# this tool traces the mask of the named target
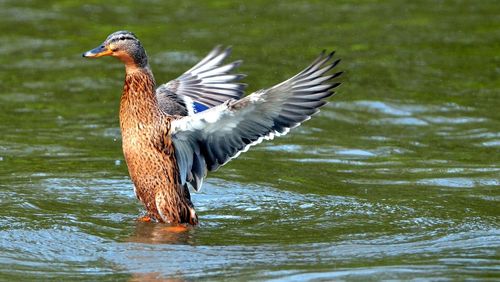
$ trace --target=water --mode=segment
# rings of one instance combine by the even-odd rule
[[[110,1],[96,3],[67,1],[0,1],[0,204],[0,280],[152,280],[173,279],[302,281],[306,280],[461,279],[499,278],[500,274],[499,184],[500,180],[500,79],[500,5],[495,1],[449,1],[437,2],[387,1],[380,3],[369,1],[289,1],[279,4],[219,1],[167,3],[146,0],[136,4]],[[210,175],[202,191],[192,195],[202,224],[186,233],[170,233],[161,225],[135,222],[144,211],[135,198],[121,151],[117,112],[124,68],[111,58],[91,61],[80,58],[82,52],[98,45],[110,32],[121,29],[133,30],[146,46],[157,81],[162,83],[182,73],[217,44],[233,45],[233,59],[245,59],[240,71],[249,75],[245,80],[251,91],[278,83],[309,63],[323,49],[336,49],[343,61],[339,68],[346,71],[341,89],[320,114],[285,137],[261,144]]]

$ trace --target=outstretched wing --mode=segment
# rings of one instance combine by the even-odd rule
[[[341,83],[331,81],[343,72],[329,74],[330,70],[336,66],[340,60],[332,61],[333,53],[327,55],[323,52],[311,65],[293,77],[269,89],[258,91],[240,100],[231,100],[198,114],[177,119],[172,122],[171,134],[174,146],[182,183],[190,183],[196,190],[200,189],[207,169],[212,171],[244,152],[251,146],[259,143],[263,140],[286,134],[290,129],[296,127],[319,111],[319,107],[327,103],[324,99],[335,93],[331,90]]]
[[[238,82],[244,75],[240,74],[231,74],[230,72],[240,65],[242,61],[236,61],[222,66],[223,61],[231,54],[231,48],[222,49],[221,46],[217,46],[209,54],[193,67],[176,79],[159,86],[156,91],[157,98],[161,103],[171,101],[175,103],[183,102],[188,109],[189,113],[192,107],[195,113],[220,104],[230,99],[239,99],[243,94],[246,85]]]

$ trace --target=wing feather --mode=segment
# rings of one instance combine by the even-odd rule
[[[266,90],[257,91],[246,97],[238,100],[232,99],[207,110],[191,116],[180,117],[172,122],[171,134],[174,145],[180,171],[182,183],[189,183],[197,190],[201,189],[201,184],[207,170],[211,171],[215,170],[252,146],[266,140],[288,133],[290,129],[299,125],[318,112],[320,107],[326,104],[325,99],[333,94],[333,88],[337,87],[340,83],[332,81],[342,73],[327,74],[338,64],[339,60],[332,61],[333,52],[327,55],[323,52],[312,64],[291,78]]]
[[[180,103],[185,100],[184,97],[189,97],[193,101],[204,105],[209,108],[220,104],[230,99],[238,99],[243,95],[246,84],[237,82],[246,76],[242,74],[235,74],[229,73],[241,64],[241,61],[236,61],[222,66],[222,62],[231,54],[231,48],[222,49],[221,46],[217,46],[210,53],[194,66],[176,79],[159,86],[156,91],[157,96],[161,106],[168,114],[180,114],[168,111],[173,107],[168,103]],[[186,107],[190,105],[183,105]]]

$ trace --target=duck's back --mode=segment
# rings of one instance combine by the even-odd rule
[[[184,116],[188,115],[188,110],[187,110],[185,101],[178,95],[166,89],[157,89],[156,95],[160,109],[165,113],[169,115],[175,115]]]

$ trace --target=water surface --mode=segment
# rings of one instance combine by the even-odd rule
[[[500,183],[500,67],[500,7],[496,1],[383,1],[287,1],[282,3],[217,1],[170,3],[161,2],[83,1],[0,1],[0,204],[0,280],[153,280],[157,279],[250,280],[291,281],[349,279],[459,279],[500,277],[499,187]],[[200,193],[192,194],[202,224],[186,233],[167,232],[163,225],[135,222],[144,211],[135,198],[121,150],[117,113],[124,67],[110,57],[93,61],[81,59],[81,53],[100,44],[110,32],[126,28],[136,33],[146,47],[157,81],[162,83],[181,74],[217,44],[233,45],[233,58],[245,60],[239,71],[248,74],[249,92],[281,82],[307,65],[322,49],[337,50],[344,72],[342,87],[320,114],[286,136],[255,147],[210,176]]]

